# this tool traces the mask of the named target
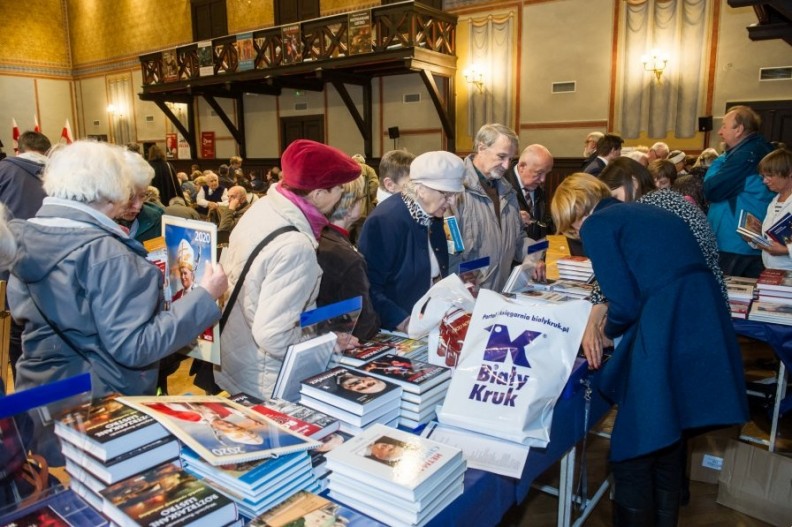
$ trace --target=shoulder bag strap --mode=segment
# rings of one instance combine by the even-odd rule
[[[247,274],[254,260],[263,248],[275,238],[283,233],[291,231],[297,231],[298,229],[292,225],[288,225],[275,230],[263,239],[253,250],[245,264],[226,305],[219,323],[220,332],[222,332],[229,317],[232,308],[236,301]]]

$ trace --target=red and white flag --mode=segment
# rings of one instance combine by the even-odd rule
[[[17,155],[19,150],[18,147],[18,141],[20,134],[19,128],[14,118],[12,118],[12,131],[13,147],[14,155]]]
[[[70,125],[68,119],[66,119],[65,124],[62,130],[61,135],[61,141],[65,141],[66,144],[71,144],[73,140],[73,137]]]
[[[38,115],[34,114],[34,131],[40,133],[40,128],[37,116]]]

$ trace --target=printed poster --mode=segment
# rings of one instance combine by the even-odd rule
[[[371,14],[369,10],[355,12],[348,14],[348,49],[350,55],[368,53],[372,51],[372,39]]]
[[[215,132],[201,132],[201,159],[215,159]]]
[[[302,61],[302,55],[303,51],[300,28],[300,24],[293,24],[282,27],[282,64],[289,64],[296,63]]]
[[[173,82],[179,80],[179,70],[176,48],[168,50],[162,52],[163,72],[164,82]]]
[[[166,292],[166,299],[173,303],[192,292],[199,285],[208,264],[216,264],[217,252],[217,227],[214,223],[187,219],[164,215],[162,219],[162,230],[166,245],[169,274],[167,281],[171,289]],[[187,354],[192,357],[220,365],[219,324],[208,328],[199,337],[196,344]]]
[[[214,74],[213,58],[213,50],[211,41],[200,41],[198,44],[197,54],[199,67],[199,76],[210,76]]]
[[[176,159],[178,152],[178,140],[177,135],[174,131],[174,133],[165,133],[166,153],[166,157],[169,159]]]
[[[185,138],[181,134],[177,134],[177,159],[190,159],[191,157],[190,148],[189,144]]]
[[[237,52],[238,62],[237,71],[246,71],[254,69],[256,54],[253,41],[252,33],[246,33],[237,35],[237,38],[235,43]]]

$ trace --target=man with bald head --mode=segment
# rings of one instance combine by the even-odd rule
[[[553,156],[547,148],[538,144],[532,144],[523,150],[517,162],[504,176],[516,190],[522,224],[529,238],[536,240],[545,238],[548,233],[553,231],[549,227],[551,220],[543,186],[547,175],[552,170],[554,161]]]
[[[663,142],[657,142],[651,146],[647,154],[650,163],[657,160],[663,160],[668,158],[670,150],[668,145]]]
[[[228,206],[219,205],[217,211],[219,216],[218,231],[226,231],[230,232],[236,225],[241,217],[250,207],[256,199],[256,195],[252,193],[249,194],[243,186],[232,186],[228,191]]]

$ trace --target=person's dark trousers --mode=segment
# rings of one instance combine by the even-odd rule
[[[720,251],[719,254],[719,265],[724,275],[745,277],[752,278],[757,278],[764,269],[761,255],[747,255]]]
[[[610,466],[614,483],[613,508],[613,527],[675,527],[677,524],[681,490],[684,476],[683,460],[685,456],[684,441],[679,441],[670,446],[641,457],[617,462],[611,462]]]
[[[22,354],[22,335],[24,327],[23,325],[17,324],[12,318],[11,322],[11,326],[9,346],[9,359],[11,366],[13,379],[16,380],[16,364]],[[6,367],[6,364],[1,366]]]

